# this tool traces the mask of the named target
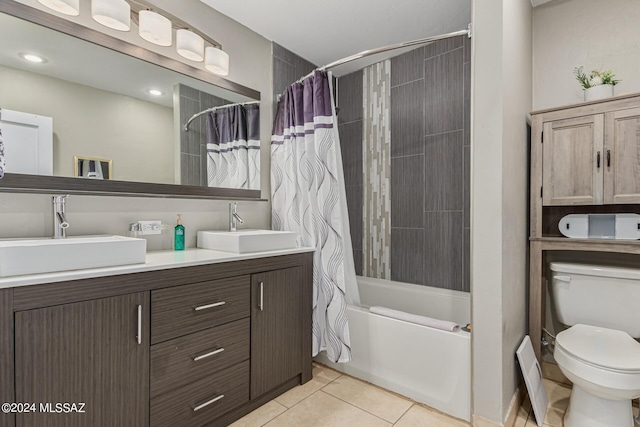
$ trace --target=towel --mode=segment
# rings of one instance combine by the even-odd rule
[[[0,127],[0,179],[4,178],[4,173],[6,165],[5,157],[4,152],[4,147],[2,135],[2,130]],[[0,119],[1,121],[1,116],[2,110],[0,107]]]
[[[453,322],[435,319],[424,316],[416,315],[400,311],[378,306],[370,307],[370,312],[379,315],[429,327],[457,333],[460,329],[460,326]]]

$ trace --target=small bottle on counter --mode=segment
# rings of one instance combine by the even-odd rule
[[[182,217],[181,219],[182,214],[178,214],[177,224],[174,229],[174,250],[185,250],[185,245],[184,241],[185,237],[185,228],[182,224]]]

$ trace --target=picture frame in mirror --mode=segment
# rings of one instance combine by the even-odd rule
[[[113,179],[113,163],[112,159],[86,156],[80,156],[76,155],[74,158],[74,177],[77,177],[91,179],[98,179],[109,180]]]

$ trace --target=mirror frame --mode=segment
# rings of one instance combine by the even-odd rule
[[[236,189],[230,188],[193,186],[173,184],[160,184],[140,182],[105,180],[90,180],[70,177],[48,176],[6,173],[3,179],[0,179],[0,192],[5,192],[95,195],[191,198],[220,199],[242,199],[261,200],[261,190]],[[109,35],[14,1],[1,1],[0,8],[1,12],[89,42],[139,59],[170,70],[240,94],[260,101],[260,92],[162,55]]]

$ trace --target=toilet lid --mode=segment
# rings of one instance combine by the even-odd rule
[[[635,372],[640,372],[640,344],[625,332],[616,330],[579,324],[557,334],[556,345],[573,356],[590,364],[611,370]]]

